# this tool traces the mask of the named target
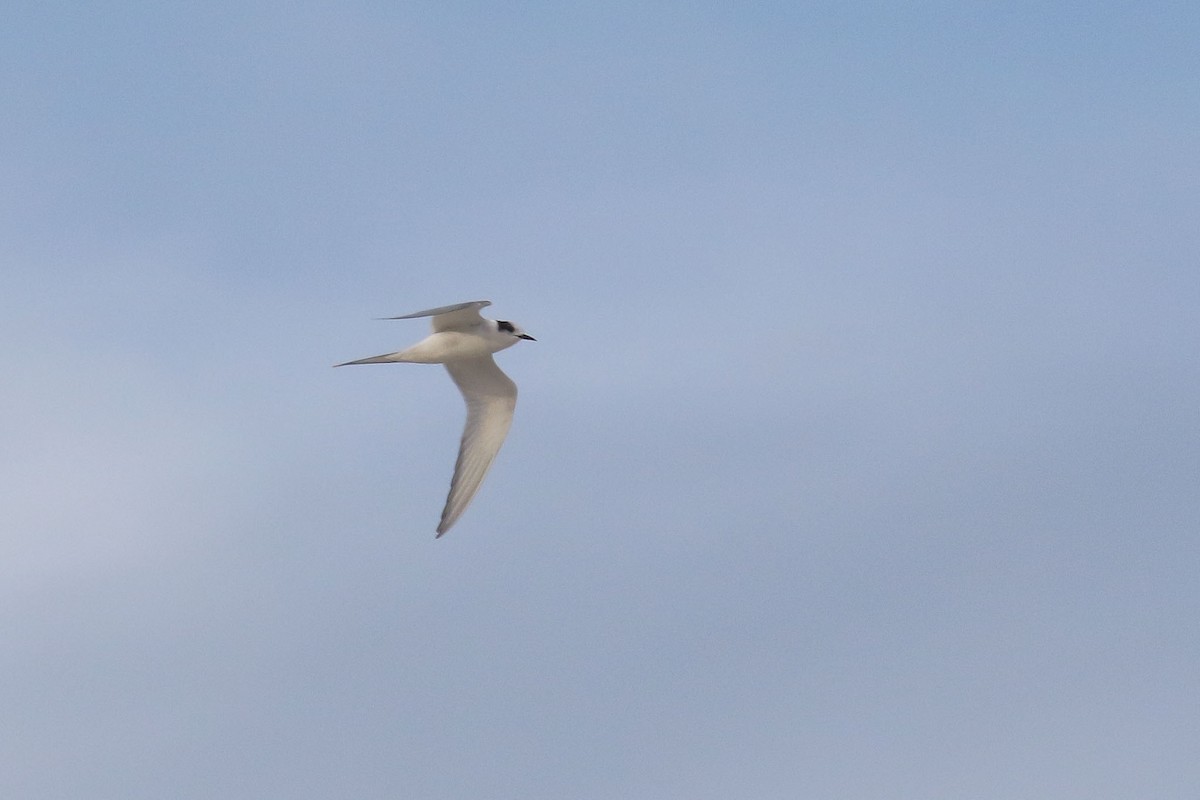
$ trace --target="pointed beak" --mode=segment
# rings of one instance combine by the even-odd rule
[[[519,338],[531,341],[538,341],[533,337],[525,333],[518,335],[518,339]]]

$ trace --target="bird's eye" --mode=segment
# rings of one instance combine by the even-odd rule
[[[515,329],[512,323],[507,321],[497,320],[497,326],[499,330],[511,333],[515,332]]]

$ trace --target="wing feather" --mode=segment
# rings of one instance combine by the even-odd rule
[[[453,525],[465,510],[480,486],[509,431],[515,408],[517,393],[516,385],[501,371],[490,355],[481,358],[450,362],[444,365],[464,397],[468,413],[450,489],[437,531],[439,537]]]
[[[491,301],[483,300],[455,304],[384,319],[395,320],[410,319],[424,317],[435,317],[432,321],[432,328],[434,332],[466,329],[482,323],[483,319],[478,311],[485,307],[491,305]]]

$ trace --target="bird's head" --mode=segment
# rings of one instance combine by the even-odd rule
[[[523,329],[511,322],[502,320],[496,320],[497,330],[507,334],[517,339],[523,339],[531,341],[537,341],[533,337],[527,334]]]

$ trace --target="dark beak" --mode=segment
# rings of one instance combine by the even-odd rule
[[[519,338],[531,341],[538,341],[533,337],[525,333],[518,335],[518,339]]]

